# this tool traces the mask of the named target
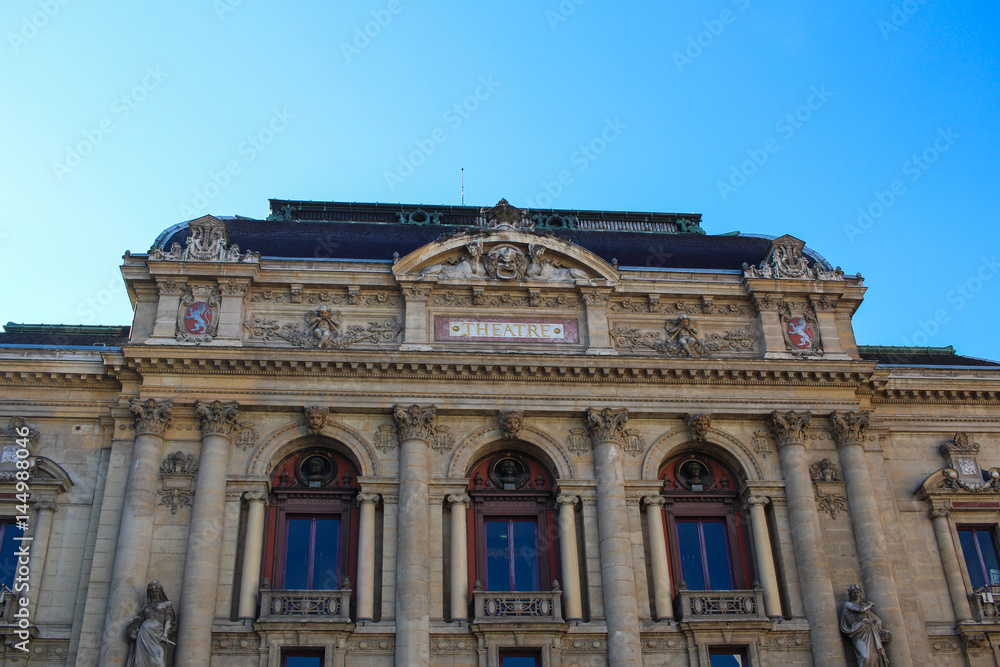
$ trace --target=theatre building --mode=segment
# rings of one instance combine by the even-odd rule
[[[794,236],[706,235],[699,214],[517,209],[503,200],[494,207],[419,206],[272,200],[268,219],[207,216],[166,229],[147,252],[126,253],[121,269],[135,313],[131,326],[6,325],[0,347],[0,666],[176,665],[183,667],[519,667],[856,665],[856,652],[884,653],[892,666],[996,666],[1000,655],[1000,364],[961,356],[950,348],[894,348],[858,345],[851,324],[866,290],[860,275],[845,274]]]

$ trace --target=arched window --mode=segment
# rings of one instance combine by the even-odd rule
[[[552,477],[543,465],[533,457],[517,451],[506,450],[483,458],[474,466],[469,476],[469,493],[471,500],[469,523],[472,545],[470,561],[470,581],[478,581],[486,591],[548,591],[557,575],[557,562],[555,508]]]
[[[669,461],[660,469],[659,478],[663,481],[662,494],[665,499],[664,517],[674,588],[679,589],[682,580],[689,590],[732,590],[749,589],[752,583],[747,547],[746,529],[739,507],[737,478],[722,463],[698,453],[687,453]]]
[[[357,497],[357,471],[354,465],[344,457],[329,449],[316,447],[300,451],[282,461],[272,473],[272,501],[268,510],[267,535],[263,575],[275,589],[294,590],[340,590],[346,576],[355,580],[358,524]]]

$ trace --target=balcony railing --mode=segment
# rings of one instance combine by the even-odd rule
[[[350,608],[351,588],[346,588],[341,590],[279,590],[261,589],[260,622],[303,621],[350,622]]]
[[[552,591],[487,592],[477,587],[474,593],[475,623],[511,622],[541,622],[562,623],[561,597],[563,593],[555,581]]]
[[[978,590],[970,596],[972,609],[977,622],[984,623],[1000,623],[1000,591],[998,591],[996,586],[988,586]]]
[[[705,591],[680,589],[678,597],[682,621],[731,621],[738,620],[769,621],[764,611],[762,588],[750,590],[723,590]]]

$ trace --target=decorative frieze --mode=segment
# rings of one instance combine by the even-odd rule
[[[726,316],[741,316],[746,317],[752,315],[749,303],[730,301],[723,302],[710,297],[703,297],[701,304],[682,301],[663,302],[660,294],[650,294],[644,299],[628,297],[611,301],[608,309],[614,313],[630,313],[641,314],[648,313],[671,314],[684,314],[689,315],[696,314]]]
[[[663,355],[673,357],[701,357],[720,352],[755,352],[759,336],[748,328],[736,329],[723,332],[713,332],[703,337],[693,321],[686,315],[682,315],[676,319],[665,323],[665,335],[616,323],[612,326],[611,335],[614,345],[619,348],[628,348],[633,351],[638,348],[646,348]]]
[[[244,325],[250,338],[266,342],[282,339],[297,347],[325,349],[342,349],[361,343],[366,343],[378,346],[395,341],[402,330],[402,326],[395,318],[379,321],[371,321],[363,325],[349,325],[342,329],[343,316],[340,311],[333,311],[325,307],[305,313],[305,324],[265,318],[261,315],[251,315]]]
[[[153,399],[141,400],[132,397],[129,402],[129,408],[133,415],[135,431],[137,435],[152,434],[162,437],[171,424],[171,416],[172,404],[170,400],[157,401]]]
[[[540,307],[551,308],[579,308],[582,304],[581,299],[565,294],[549,296],[542,296],[539,290],[529,290],[526,295],[507,292],[491,293],[487,296],[483,288],[478,288],[468,294],[464,294],[454,291],[448,291],[433,298],[432,303],[436,306],[453,306],[457,307],[480,306],[495,308],[536,308]]]
[[[194,497],[194,491],[188,489],[176,487],[171,487],[158,490],[157,493],[160,497],[159,505],[165,506],[170,508],[171,514],[176,514],[181,507],[192,507],[191,499]]]
[[[324,306],[328,308],[346,305],[371,307],[395,307],[401,305],[401,297],[397,294],[393,294],[381,291],[371,293],[363,292],[356,288],[349,287],[345,293],[336,293],[326,290],[305,292],[301,285],[295,285],[288,292],[283,292],[267,289],[252,293],[249,301],[253,303],[284,304],[293,303],[304,303],[316,306]]]
[[[201,419],[201,431],[203,436],[218,435],[232,439],[234,434],[238,429],[237,419],[239,412],[238,403],[234,402],[223,403],[217,400],[210,403],[205,403],[196,400],[194,406]]]
[[[256,632],[250,632],[246,633],[213,633],[212,638],[212,650],[213,654],[235,654],[259,656],[260,650],[261,639]]]

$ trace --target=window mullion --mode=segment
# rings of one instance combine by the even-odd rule
[[[315,559],[317,522],[314,516],[310,521],[310,528],[309,549],[307,563],[307,575],[306,584],[308,589],[312,591],[314,584],[314,571]]]

